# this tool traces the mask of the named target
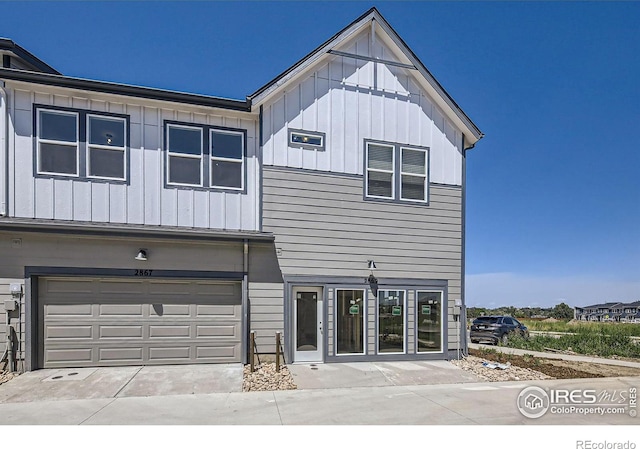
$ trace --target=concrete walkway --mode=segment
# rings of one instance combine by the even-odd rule
[[[540,352],[506,347],[471,343],[469,343],[469,348],[478,349],[491,349],[503,353],[519,355],[530,354],[537,357],[553,359],[558,359],[570,361],[576,361],[590,363],[596,363],[610,365],[622,366],[636,368],[640,368],[640,362],[636,362],[624,360],[610,359],[581,355],[574,355],[558,353]]]

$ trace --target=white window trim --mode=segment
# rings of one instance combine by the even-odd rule
[[[167,185],[175,186],[196,187],[204,187],[203,159],[204,133],[202,127],[194,126],[190,126],[170,123],[166,125],[166,137],[167,147],[166,156],[167,178]],[[188,183],[183,183],[171,182],[171,177],[170,173],[171,167],[170,160],[170,156],[189,159],[198,159],[200,162],[200,184]],[[190,130],[197,130],[200,134],[200,155],[196,155],[171,152],[170,135],[170,128],[178,128]]]
[[[80,177],[80,155],[79,148],[80,146],[79,113],[77,112],[58,110],[54,109],[38,108],[37,113],[37,174],[48,175],[53,175],[69,177]],[[68,173],[52,172],[41,170],[41,143],[58,145],[71,147],[75,147],[76,151],[76,172],[72,174]],[[46,112],[59,115],[75,116],[76,140],[75,142],[54,140],[50,139],[40,139],[41,125],[41,112]]]
[[[324,135],[322,134],[305,131],[305,132],[293,130],[289,130],[289,141],[288,143],[290,147],[312,147],[318,149],[324,149]],[[312,138],[320,138],[320,144],[311,143],[307,142],[293,142],[293,136],[295,135]]]
[[[400,178],[399,188],[400,188],[399,200],[402,201],[420,203],[428,203],[428,155],[429,153],[427,149],[417,148],[405,146],[400,146],[399,150],[400,152],[400,164],[399,168]],[[425,161],[425,170],[424,175],[417,174],[404,172],[402,171],[403,161],[403,149],[404,150],[419,151],[424,153]],[[424,200],[420,200],[405,198],[403,197],[402,186],[403,185],[402,180],[403,175],[417,177],[421,177],[424,179],[423,190],[424,196]]]
[[[408,305],[407,291],[400,289],[379,289],[376,298],[376,310],[375,317],[376,321],[375,325],[376,333],[376,355],[381,356],[407,354],[407,339],[408,331],[407,327]],[[400,352],[379,352],[379,329],[380,325],[379,318],[379,294],[382,292],[403,292],[403,350]]]
[[[444,353],[444,320],[448,318],[448,313],[444,315],[445,305],[445,298],[443,290],[421,290],[416,290],[415,295],[415,317],[414,321],[415,325],[415,354],[440,354]],[[418,326],[419,306],[418,299],[419,293],[440,293],[440,340],[440,351],[419,351],[418,342]]]
[[[209,168],[209,184],[211,188],[231,190],[242,191],[244,190],[245,176],[244,177],[245,169],[245,138],[243,132],[211,128],[209,131]],[[213,184],[213,176],[212,161],[219,161],[239,163],[241,164],[241,187],[236,187],[221,186]],[[213,149],[211,143],[213,140],[213,133],[223,134],[238,135],[241,137],[241,155],[240,159],[219,157],[213,156]]]
[[[366,160],[365,158],[366,166],[365,165],[366,173],[365,185],[366,193],[366,197],[373,198],[391,200],[395,199],[395,193],[396,176],[395,169],[396,155],[395,146],[388,144],[372,142],[367,142],[366,145]],[[386,170],[369,168],[369,149],[370,145],[373,145],[385,147],[391,149],[392,155],[392,170]],[[369,192],[369,172],[390,173],[392,174],[391,183],[391,197],[383,196],[371,195]]]
[[[367,307],[368,297],[367,290],[355,288],[336,288],[334,291],[334,311],[333,315],[334,325],[334,349],[336,357],[343,357],[365,355],[367,352],[367,333],[368,335],[367,327]],[[355,353],[338,353],[338,327],[336,318],[338,311],[337,303],[338,301],[338,291],[361,291],[363,294],[363,308],[362,312],[363,328],[363,352]]]
[[[89,114],[86,114],[86,141],[87,145],[86,156],[86,170],[87,178],[96,179],[110,180],[125,181],[127,178],[127,162],[126,151],[127,121],[121,117],[115,117],[93,113]],[[123,178],[90,175],[90,169],[91,149],[115,150],[122,151],[123,155]],[[90,122],[90,117],[96,117],[94,118],[123,122],[123,147],[115,146],[92,144],[90,142],[91,131]]]

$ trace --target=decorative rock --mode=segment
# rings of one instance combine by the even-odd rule
[[[290,372],[286,366],[281,365],[280,372],[276,372],[275,363],[265,363],[255,367],[255,371],[251,374],[249,365],[245,365],[243,372],[243,391],[261,391],[290,390],[297,389]]]

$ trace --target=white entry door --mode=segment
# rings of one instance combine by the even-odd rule
[[[305,287],[299,286],[293,288],[294,338],[294,362],[323,362],[323,291],[321,287]]]

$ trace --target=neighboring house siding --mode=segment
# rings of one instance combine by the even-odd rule
[[[17,217],[109,223],[118,223],[254,231],[259,228],[258,201],[259,171],[257,161],[257,124],[253,117],[228,111],[214,112],[209,108],[141,100],[39,86],[37,91],[28,90],[28,85],[15,82],[8,83],[10,120],[9,127],[9,216]],[[130,143],[128,160],[129,176],[127,183],[40,176],[34,177],[34,104],[129,115]],[[174,188],[165,186],[164,120],[166,120],[246,130],[245,192],[186,187]]]
[[[263,199],[263,229],[276,235],[276,248],[280,251],[279,262],[283,275],[326,276],[351,276],[364,278],[368,275],[367,260],[374,260],[377,266],[376,276],[382,285],[386,279],[401,278],[425,280],[444,280],[448,282],[449,349],[456,349],[456,324],[452,319],[454,300],[461,298],[461,188],[430,185],[430,206],[413,206],[362,200],[363,178],[359,176],[347,176],[308,171],[264,167]]]
[[[367,61],[337,56],[307,76],[302,81],[268,102],[263,109],[263,164],[267,165],[363,175],[363,140],[368,139],[430,147],[430,182],[462,186],[462,135],[418,85],[411,70]],[[376,40],[370,52],[370,33],[366,31],[339,50],[365,56],[371,55],[388,60],[398,60],[380,40]],[[326,133],[326,151],[313,151],[288,145],[288,128]]]

